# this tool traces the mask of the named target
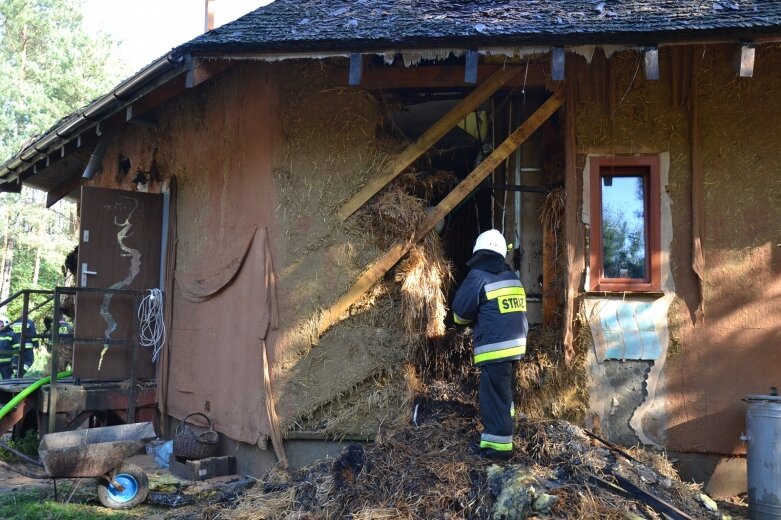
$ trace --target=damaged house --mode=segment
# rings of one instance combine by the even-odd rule
[[[299,465],[333,448],[326,440],[373,438],[382,424],[410,414],[408,397],[425,378],[455,378],[470,360],[463,336],[454,331],[448,307],[478,232],[497,227],[514,247],[508,258],[525,284],[532,328],[519,406],[528,416],[565,418],[595,429],[612,442],[645,445],[675,453],[683,475],[707,483],[712,494],[730,495],[745,490],[744,395],[765,393],[779,383],[776,348],[781,342],[781,151],[776,147],[781,126],[781,5],[772,2],[516,1],[509,2],[278,0],[178,47],[34,140],[0,166],[1,189],[12,192],[24,184],[45,190],[50,205],[67,196],[80,202],[81,225],[77,281],[84,287],[164,291],[166,336],[156,363],[143,347],[135,363],[125,345],[75,344],[72,372],[83,379],[155,378],[163,427],[196,411],[207,414],[221,434],[221,451],[239,455],[239,471],[259,474],[279,459]],[[106,310],[118,325],[116,336],[132,337],[132,305],[84,294],[76,302],[75,338],[104,334]]]

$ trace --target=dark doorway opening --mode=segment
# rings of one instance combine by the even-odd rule
[[[541,298],[543,263],[543,232],[539,217],[547,193],[560,184],[563,177],[563,139],[560,132],[558,118],[554,115],[445,218],[439,231],[447,254],[453,263],[455,288],[462,282],[468,271],[466,263],[472,255],[474,241],[480,232],[493,228],[501,230],[512,247],[507,260],[519,274],[529,296],[529,321],[533,324],[542,322]],[[421,178],[449,171],[452,180],[431,195],[427,204],[434,206],[465,177],[547,99],[549,94],[542,88],[520,92],[516,88],[499,91],[448,133],[423,157],[415,165],[415,174]],[[395,93],[389,116],[390,131],[411,141],[415,140],[465,96],[466,92],[417,92],[411,93]]]

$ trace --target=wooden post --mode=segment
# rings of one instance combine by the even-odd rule
[[[61,317],[60,308],[60,291],[55,287],[54,293],[53,316],[51,336],[50,380],[50,388],[48,406],[47,411],[48,415],[47,429],[46,433],[56,433],[56,420],[58,391],[57,386],[58,356],[60,336],[59,333],[59,325]]]
[[[26,351],[27,335],[28,334],[27,327],[29,312],[29,303],[30,293],[26,290],[23,295],[22,326],[19,339],[20,343],[17,362],[17,377],[22,379],[26,371],[24,367],[24,360]]]
[[[564,330],[563,340],[564,346],[564,356],[567,367],[571,366],[575,354],[573,329],[575,313],[574,304],[584,262],[582,248],[578,247],[581,240],[578,222],[578,188],[577,169],[575,95],[574,68],[571,64],[568,68],[570,74],[565,83],[566,95],[565,118],[565,221],[566,258],[565,299],[563,320]]]
[[[289,465],[283,443],[283,439],[279,425],[279,421],[276,412],[276,400],[272,388],[270,370],[265,339],[261,339],[260,342],[263,379],[266,403],[266,410],[267,418],[271,432],[270,436],[273,448],[280,464],[285,468]]]
[[[358,53],[352,53],[350,56],[349,67],[349,71],[348,84],[351,86],[355,86],[360,85],[362,76],[363,63],[363,59],[362,54]]]
[[[692,241],[692,269],[697,277],[698,291],[698,304],[695,314],[695,325],[703,323],[705,315],[704,277],[705,273],[704,258],[702,243],[704,235],[704,176],[702,164],[700,128],[699,127],[698,102],[697,63],[695,47],[691,46],[691,57],[689,107],[690,134],[691,173]]]
[[[488,78],[478,87],[427,130],[424,134],[387,164],[381,173],[369,182],[357,193],[344,204],[337,214],[341,221],[345,220],[380,190],[396,177],[452,129],[470,113],[477,109],[481,104],[519,72],[520,68],[500,69]]]
[[[556,283],[558,273],[557,266],[558,254],[558,242],[556,234],[557,230],[552,229],[546,223],[543,227],[543,287],[542,291],[543,323],[546,326],[553,326],[556,322],[556,317],[560,302]]]
[[[318,327],[318,337],[333,325],[340,321],[343,314],[407,253],[413,244],[425,237],[437,224],[465,198],[500,164],[540,127],[548,118],[560,108],[563,102],[563,93],[559,89],[483,161],[457,186],[421,221],[415,234],[411,240],[398,242],[387,252],[364,271],[349,290],[329,308],[323,312]]]
[[[560,278],[562,271],[559,266],[561,241],[563,228],[560,223],[555,227],[559,219],[557,218],[543,224],[542,290],[543,326],[553,326],[559,324],[560,309],[562,304]],[[543,170],[548,186],[554,185],[558,180],[557,175],[560,158],[560,142],[558,129],[548,122],[543,129]],[[547,200],[543,203],[550,209],[550,205],[554,200]]]

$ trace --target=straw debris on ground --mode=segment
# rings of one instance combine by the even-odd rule
[[[406,519],[614,518],[663,518],[660,514],[642,501],[621,495],[596,483],[595,476],[610,481],[615,473],[696,518],[721,518],[720,513],[707,510],[699,498],[701,491],[698,485],[682,483],[665,457],[637,448],[631,451],[632,461],[612,452],[590,437],[579,427],[562,420],[530,420],[519,416],[516,422],[517,450],[509,462],[495,463],[482,459],[475,448],[480,433],[477,408],[456,391],[449,400],[420,395],[415,398],[404,425],[382,431],[372,445],[349,444],[338,458],[320,461],[300,470],[272,469],[244,496],[229,508],[220,512],[217,517],[236,520],[377,518]]]

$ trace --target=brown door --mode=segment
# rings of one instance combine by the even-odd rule
[[[80,215],[81,229],[79,245],[77,283],[78,287],[142,291],[159,286],[162,225],[162,195],[93,187],[82,187]],[[76,297],[75,338],[87,339],[132,340],[137,337],[136,309],[141,296],[104,293],[82,293]],[[129,345],[102,343],[76,343],[74,347],[73,376],[86,379],[125,379],[131,376],[131,349]],[[154,378],[154,367],[151,360],[152,348],[139,346],[135,375],[140,378]]]

